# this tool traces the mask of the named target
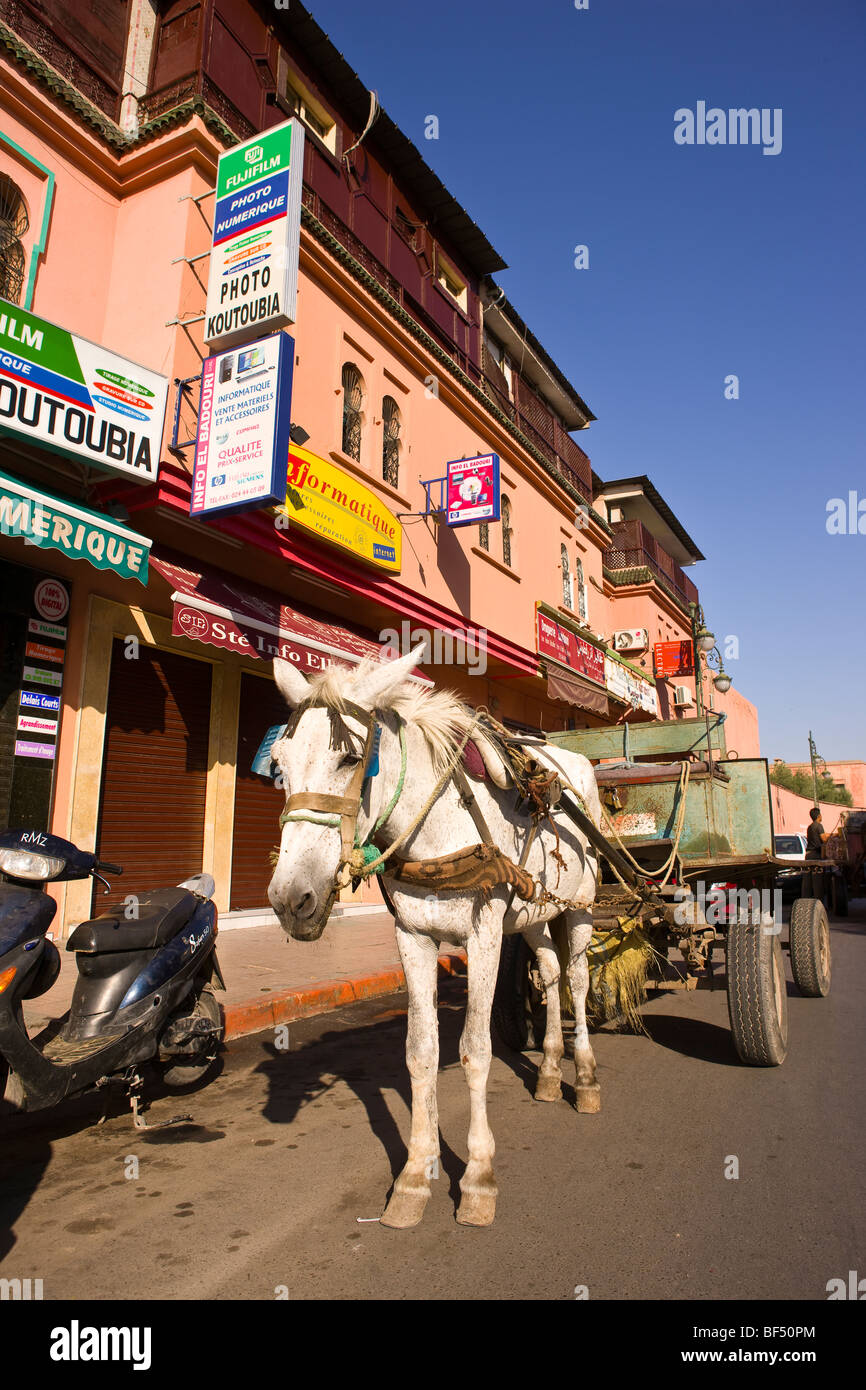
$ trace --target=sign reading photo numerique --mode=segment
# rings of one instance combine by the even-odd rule
[[[190,511],[191,517],[256,508],[284,502],[288,461],[294,350],[294,340],[287,334],[279,333],[254,343],[207,358],[203,367]]]
[[[210,260],[204,341],[214,350],[234,346],[252,336],[269,333],[294,322],[296,310],[304,140],[304,127],[293,118],[224,153],[219,159],[212,250]]]
[[[500,459],[495,453],[466,459],[450,461],[446,465],[447,511],[447,522],[450,527],[465,525],[500,519]]]

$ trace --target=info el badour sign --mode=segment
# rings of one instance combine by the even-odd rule
[[[203,365],[190,509],[192,518],[281,504],[285,501],[289,443],[294,353],[294,339],[284,332],[207,358]]]
[[[294,323],[296,311],[304,143],[304,127],[294,118],[256,136],[221,155],[218,164],[212,247],[209,271],[204,340],[213,351],[230,347]]]
[[[452,527],[500,520],[500,461],[498,455],[492,453],[447,462],[446,468],[446,500],[447,524]]]

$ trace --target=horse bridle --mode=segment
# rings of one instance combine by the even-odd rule
[[[311,708],[326,708],[332,716],[346,714],[358,720],[366,729],[363,753],[351,777],[347,791],[344,795],[304,791],[289,796],[279,819],[280,830],[287,822],[306,821],[332,828],[339,826],[341,833],[341,855],[335,877],[335,886],[328,905],[329,912],[338,887],[343,870],[352,860],[364,783],[371,757],[376,733],[376,723],[373,713],[350,701],[342,701],[338,710],[323,700],[310,699],[301,702],[296,708],[283,736],[288,739],[293,736],[302,715]]]

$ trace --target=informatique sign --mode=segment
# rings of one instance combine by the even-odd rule
[[[98,467],[148,482],[156,480],[167,398],[168,379],[11,304],[0,311],[0,433],[9,433]]]
[[[654,670],[656,678],[692,674],[694,673],[694,658],[692,640],[656,642],[653,647]]]
[[[304,142],[304,127],[294,118],[226,152],[219,158],[204,340],[213,349],[226,348],[295,322]]]
[[[209,357],[203,365],[190,513],[195,516],[232,512],[284,502],[291,410],[294,340],[287,334],[279,333],[248,345]]]
[[[537,650],[539,655],[551,658],[583,677],[600,685],[605,686],[605,656],[602,650],[557,622],[540,609],[537,609]]]
[[[500,460],[496,454],[487,454],[467,459],[449,461],[446,466],[446,504],[448,525],[453,527],[500,519]]]
[[[401,567],[402,525],[373,491],[338,467],[303,448],[292,445],[290,449],[284,512],[291,527],[297,525],[378,568],[397,573]]]

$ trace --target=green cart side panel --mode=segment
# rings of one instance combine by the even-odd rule
[[[753,856],[759,858],[774,854],[774,832],[768,762],[763,757],[722,761],[720,765],[730,778],[727,790],[727,804],[730,829],[731,853],[739,857]]]
[[[724,725],[725,715],[713,711],[707,718],[644,722],[629,725],[626,737],[626,725],[606,726],[598,728],[568,731],[546,735],[549,742],[594,760],[624,758],[627,751],[630,758],[654,756],[660,761],[691,753],[703,757],[707,751],[707,724],[709,728],[711,750],[718,756],[727,754]]]

